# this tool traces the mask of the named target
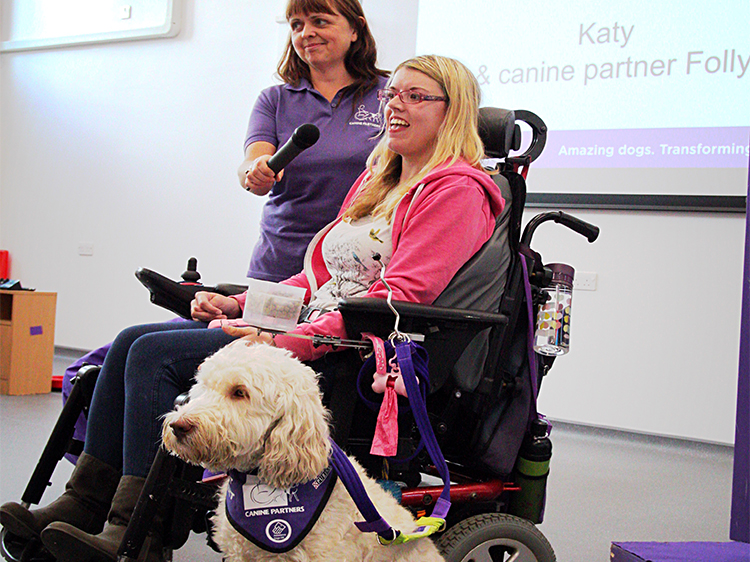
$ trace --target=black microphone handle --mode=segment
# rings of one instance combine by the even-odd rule
[[[293,137],[291,137],[283,146],[268,159],[267,164],[272,171],[277,174],[283,169],[297,156],[305,149],[294,143]]]
[[[295,130],[288,141],[266,162],[269,167],[276,175],[283,169],[297,156],[304,150],[315,144],[318,140],[320,135],[319,129],[311,123],[307,123],[299,126]]]

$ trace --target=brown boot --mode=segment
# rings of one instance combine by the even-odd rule
[[[82,453],[62,495],[45,507],[31,510],[15,502],[6,503],[0,507],[0,524],[11,533],[25,539],[39,538],[42,530],[49,524],[55,521],[63,521],[91,533],[96,533],[101,530],[106,520],[108,510],[120,479],[120,472],[109,465],[92,456]]]
[[[42,533],[42,542],[59,562],[114,562],[117,558],[117,552],[124,536],[141,491],[145,482],[144,478],[132,476],[123,476],[112,501],[112,505],[103,531],[96,535],[86,533],[66,523],[52,523]],[[138,559],[139,562],[162,562],[163,558],[161,517],[157,515],[155,519],[149,536]]]

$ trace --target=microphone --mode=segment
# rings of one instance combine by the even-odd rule
[[[277,174],[304,150],[315,144],[319,138],[320,132],[316,126],[308,123],[300,126],[296,128],[291,137],[281,148],[268,159],[267,164],[272,171]]]

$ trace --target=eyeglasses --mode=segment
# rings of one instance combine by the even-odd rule
[[[387,103],[394,99],[396,96],[405,104],[417,104],[426,101],[448,101],[448,97],[423,94],[420,92],[411,90],[401,91],[396,91],[392,89],[382,89],[377,91],[377,96],[379,101]]]

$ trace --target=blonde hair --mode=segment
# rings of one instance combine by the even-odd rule
[[[385,134],[368,159],[367,164],[369,175],[351,207],[344,214],[345,219],[356,219],[369,215],[384,216],[389,222],[397,205],[405,194],[435,168],[443,164],[451,165],[461,158],[477,169],[483,170],[479,161],[484,157],[484,148],[478,132],[478,112],[481,94],[477,80],[469,69],[457,60],[435,55],[425,55],[410,59],[400,64],[393,73],[389,85],[398,69],[407,68],[421,72],[438,83],[448,98],[446,114],[438,132],[436,144],[432,155],[423,168],[405,182],[400,182],[401,168],[401,156],[387,148],[387,138]]]

